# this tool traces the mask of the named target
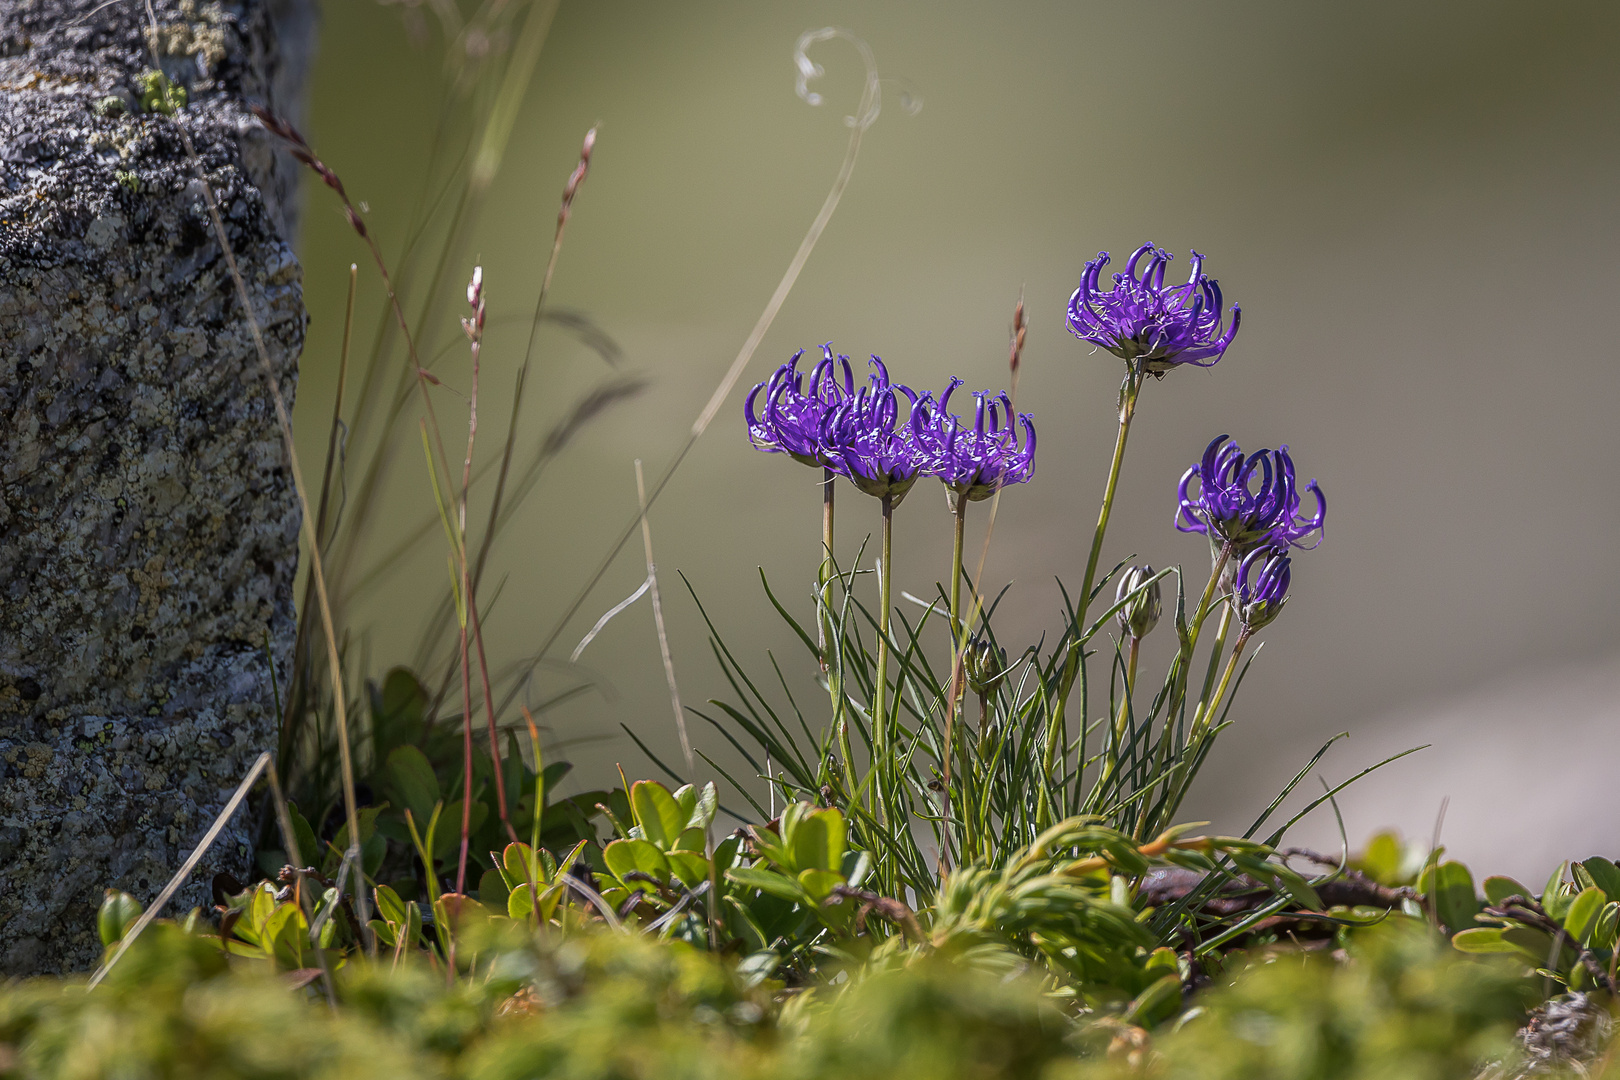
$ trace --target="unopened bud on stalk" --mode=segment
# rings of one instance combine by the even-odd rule
[[[1274,549],[1260,548],[1245,557],[1236,575],[1236,606],[1243,632],[1251,633],[1267,625],[1279,615],[1286,601],[1291,577],[1291,564],[1288,556]]]
[[[986,636],[981,635],[971,639],[964,656],[964,670],[969,687],[977,694],[988,694],[1005,675],[1007,663],[1005,650],[996,647]]]
[[[1138,639],[1144,638],[1156,625],[1162,613],[1162,599],[1159,581],[1154,582],[1121,609],[1116,616],[1125,634]],[[1123,601],[1146,581],[1154,577],[1155,571],[1150,565],[1130,566],[1121,576],[1116,591],[1116,603]]]

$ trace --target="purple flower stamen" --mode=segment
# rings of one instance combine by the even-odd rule
[[[1238,331],[1241,310],[1234,304],[1230,325],[1222,331],[1224,299],[1217,283],[1202,273],[1204,257],[1193,251],[1190,276],[1186,284],[1164,287],[1164,277],[1172,255],[1148,242],[1131,254],[1124,273],[1113,275],[1113,289],[1105,292],[1100,286],[1100,274],[1111,258],[1106,250],[1087,263],[1079,286],[1070,299],[1067,323],[1070,332],[1105,349],[1157,377],[1184,363],[1208,368],[1218,362]]]
[[[1261,628],[1275,619],[1286,602],[1291,576],[1291,561],[1287,553],[1268,547],[1262,547],[1251,552],[1242,561],[1236,575],[1236,607],[1244,633],[1250,633]]]
[[[1300,513],[1301,497],[1286,445],[1246,455],[1223,434],[1210,442],[1201,461],[1187,470],[1178,486],[1177,530],[1205,534],[1214,546],[1229,545],[1236,556],[1264,547],[1285,551],[1290,547],[1310,548],[1320,542],[1325,520],[1325,497],[1314,479],[1304,488],[1315,496],[1317,504],[1314,515],[1307,517]],[[1198,481],[1196,495],[1190,490],[1194,480]]]
[[[970,430],[949,410],[950,398],[964,382],[954,377],[935,404],[930,392],[914,403],[910,425],[914,441],[927,456],[926,472],[941,479],[948,488],[974,502],[987,498],[1006,485],[1027,482],[1032,476],[1037,437],[1030,414],[1015,414],[1007,393],[992,395],[989,391],[975,392],[975,421]],[[1016,427],[1021,424],[1026,434],[1021,445]]]
[[[802,463],[819,467],[831,465],[819,443],[822,419],[855,396],[853,372],[847,355],[834,355],[829,343],[822,347],[824,356],[808,376],[808,386],[804,385],[805,375],[796,369],[804,350],[797,352],[765,381],[755,386],[745,401],[745,415],[749,439],[761,451],[786,453]],[[763,413],[756,413],[756,406],[763,392]]]

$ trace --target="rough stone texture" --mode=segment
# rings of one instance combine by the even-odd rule
[[[290,11],[301,35],[312,27],[304,0],[157,3],[163,68],[188,89],[191,103],[172,117],[139,111],[140,76],[150,69],[142,0],[0,0],[0,974],[86,969],[100,956],[93,920],[104,886],[118,886],[149,902],[202,836],[258,752],[272,746],[276,722],[269,656],[283,664],[291,649],[298,512],[284,450],[248,328],[176,125],[190,132],[225,215],[228,232],[289,406],[305,324],[298,265],[289,246],[295,174],[245,112],[245,100],[278,107],[301,72],[308,41],[278,46],[273,15]],[[171,907],[179,914],[207,901],[214,871],[247,871],[249,815],[240,813]]]

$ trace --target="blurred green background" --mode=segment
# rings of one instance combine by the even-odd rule
[[[1212,436],[1229,431],[1246,449],[1287,441],[1303,475],[1319,478],[1332,503],[1325,544],[1296,560],[1292,603],[1266,641],[1188,811],[1239,830],[1326,737],[1351,730],[1323,769],[1331,781],[1409,745],[1436,744],[1360,785],[1341,801],[1352,844],[1386,823],[1427,838],[1448,795],[1443,843],[1496,872],[1546,874],[1557,852],[1616,854],[1609,793],[1620,755],[1619,589],[1615,322],[1620,8],[1610,3],[816,3],[563,2],[472,239],[446,269],[448,298],[424,336],[453,457],[463,443],[468,372],[458,296],[474,261],[483,264],[491,323],[483,364],[480,458],[497,455],[565,180],[587,127],[601,122],[600,142],[564,245],[553,297],[607,330],[648,389],[590,424],[564,451],[494,549],[491,580],[502,583],[485,631],[498,669],[531,655],[635,507],[633,458],[655,473],[670,459],[759,314],[834,177],[861,86],[858,60],[844,43],[817,45],[827,104],[813,109],[795,96],[791,47],[805,29],[842,25],[870,42],[884,79],[884,103],[842,205],[743,381],[651,514],[675,665],[688,704],[727,694],[678,571],[686,574],[742,659],[763,675],[772,648],[812,705],[808,667],[759,588],[757,566],[805,617],[819,539],[818,477],[746,445],[740,415],[745,390],[798,348],[881,354],[898,380],[935,389],[954,373],[973,386],[1002,386],[1011,309],[1023,289],[1031,323],[1019,398],[1041,433],[1036,479],[1003,498],[985,586],[1013,585],[997,616],[1003,642],[1031,642],[1061,626],[1055,575],[1077,584],[1108,463],[1120,363],[1065,333],[1063,310],[1086,258],[1155,240],[1184,259],[1194,246],[1244,314],[1243,331],[1218,369],[1178,371],[1144,391],[1105,557],[1185,565],[1202,582],[1205,545],[1171,529],[1176,480]],[[313,145],[343,177],[391,261],[410,243],[408,223],[441,182],[429,165],[446,89],[443,39],[429,7],[337,0],[325,6],[306,125]],[[670,762],[679,758],[651,615],[644,601],[614,621],[571,670],[566,655],[600,614],[634,589],[646,572],[634,541],[565,632],[528,691],[533,704],[585,679],[595,687],[541,718],[586,779],[656,774],[617,725],[627,722]],[[325,453],[350,261],[361,262],[356,340],[368,343],[383,313],[383,291],[328,193],[307,188],[300,249],[312,319],[295,416],[306,470]],[[427,615],[450,591],[438,529],[353,600],[351,673],[373,675],[415,658]],[[616,373],[576,338],[542,328],[519,445],[531,447],[588,387]],[[927,595],[948,573],[950,519],[936,489],[917,489],[896,516],[896,588]],[[433,515],[413,399],[367,552],[379,556]],[[877,526],[877,504],[845,490],[838,527],[847,552]],[[1337,849],[1338,828],[1325,812],[1296,838]],[[698,745],[718,755],[722,740],[699,722]]]

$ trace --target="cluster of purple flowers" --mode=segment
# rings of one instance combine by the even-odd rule
[[[868,384],[857,388],[848,356],[834,354],[829,344],[808,377],[797,369],[802,350],[749,393],[744,409],[751,443],[763,451],[783,453],[851,480],[861,491],[898,503],[921,476],[936,476],[963,503],[987,498],[1005,486],[1031,479],[1037,438],[1030,415],[1016,414],[1007,393],[975,392],[972,425],[950,411],[952,397],[964,382],[953,378],[938,398],[891,381],[884,363],[874,354]],[[1243,626],[1252,631],[1274,619],[1284,603],[1291,576],[1290,551],[1319,544],[1326,516],[1325,497],[1314,479],[1300,487],[1286,444],[1247,455],[1226,434],[1215,438],[1179,482],[1176,529],[1205,534],[1222,566]],[[1190,277],[1183,283],[1164,284],[1172,255],[1149,242],[1134,251],[1108,290],[1100,285],[1108,251],[1089,261],[1067,307],[1069,332],[1124,359],[1128,365],[1127,388],[1139,387],[1143,375],[1161,376],[1179,366],[1213,367],[1237,335],[1242,312],[1233,304],[1228,321],[1220,285],[1203,272],[1205,257],[1193,251]],[[1314,496],[1314,512],[1302,513],[1303,493]]]
[[[976,416],[971,427],[948,409],[951,396],[963,382],[954,378],[936,403],[931,392],[919,395],[909,387],[892,381],[882,360],[873,354],[868,384],[856,388],[848,356],[834,354],[829,343],[807,381],[797,367],[802,350],[749,393],[744,408],[750,440],[761,451],[789,453],[794,459],[848,478],[859,490],[897,505],[921,476],[937,476],[949,488],[971,500],[984,499],[1006,485],[1027,482],[1033,474],[1035,431],[1030,415],[1015,414],[1007,394],[976,393]],[[907,405],[902,419],[901,398]]]
[[[1313,478],[1303,489],[1315,497],[1314,513],[1301,513],[1302,495],[1286,444],[1247,455],[1225,434],[1210,441],[1200,462],[1190,467],[1180,480],[1175,523],[1177,530],[1204,534],[1213,548],[1239,565],[1233,579],[1236,607],[1243,625],[1252,632],[1273,620],[1281,610],[1291,578],[1290,549],[1313,549],[1322,539],[1326,513],[1326,498]]]

